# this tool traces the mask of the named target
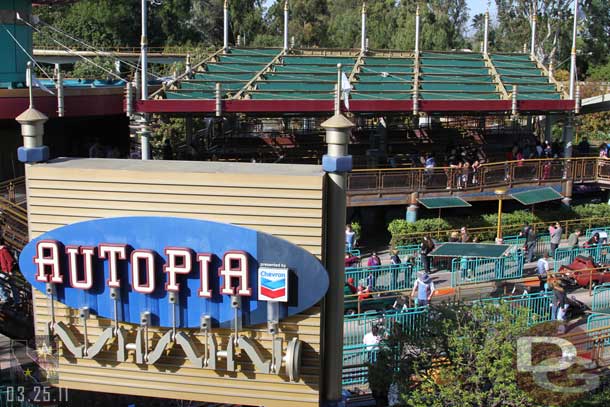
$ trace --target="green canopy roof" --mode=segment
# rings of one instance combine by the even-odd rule
[[[503,256],[510,250],[511,246],[509,245],[488,244],[472,243],[445,243],[438,246],[434,251],[430,252],[430,256],[445,257],[468,257],[491,258],[498,258]]]
[[[511,194],[512,197],[524,205],[531,205],[539,203],[544,202],[555,200],[564,198],[561,194],[554,189],[549,187],[543,188],[521,192]]]
[[[434,198],[423,198],[417,199],[421,204],[428,209],[456,208],[461,207],[471,207],[472,205],[467,202],[459,197],[436,197]]]
[[[488,57],[478,52],[422,52],[418,59],[413,52],[399,51],[373,51],[361,56],[357,50],[314,49],[285,51],[279,48],[233,48],[227,53],[217,52],[209,61],[197,65],[196,71],[191,77],[176,82],[164,93],[167,99],[205,99],[214,98],[215,84],[220,82],[224,97],[260,99],[313,100],[325,100],[332,97],[337,79],[337,63],[343,64],[342,71],[352,84],[351,98],[362,100],[410,100],[416,92],[421,100],[431,101],[436,100],[457,101],[466,100],[508,100],[514,84],[518,86],[518,100],[561,100],[561,94],[545,72],[526,54],[492,54]],[[492,63],[500,77],[494,75]]]

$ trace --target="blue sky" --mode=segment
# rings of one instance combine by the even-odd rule
[[[485,11],[487,7],[487,1],[467,0],[467,3],[470,9],[470,15],[471,17],[476,14],[481,13]],[[490,12],[493,16],[495,13],[495,2],[491,2],[490,8]]]

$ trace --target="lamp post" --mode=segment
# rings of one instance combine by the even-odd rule
[[[502,244],[503,240],[502,231],[502,203],[503,199],[507,192],[507,190],[503,188],[499,188],[494,191],[494,193],[498,198],[498,214],[497,229],[496,244]]]

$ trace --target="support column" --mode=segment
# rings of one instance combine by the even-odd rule
[[[366,7],[366,2],[363,2],[361,16],[361,53],[365,53],[367,49],[366,38]]]
[[[418,192],[415,192],[411,194],[410,200],[410,204],[407,208],[406,215],[406,219],[408,223],[413,223],[417,221],[418,217],[418,212],[419,208],[418,199],[419,195]]]
[[[60,65],[56,63],[55,67],[56,75],[56,80],[55,84],[57,95],[57,109],[58,117],[64,117],[65,113],[64,96],[63,73],[61,71]]]
[[[533,59],[535,56],[535,47],[536,35],[537,13],[537,3],[535,0],[532,8],[531,33],[530,57]]]
[[[148,67],[147,56],[147,14],[148,0],[142,0],[141,3],[141,76],[141,99],[144,101],[148,99],[148,86],[147,71]],[[150,132],[148,126],[148,114],[142,114],[140,135],[141,139],[141,160],[149,160],[151,157],[149,140]]]
[[[563,131],[564,154],[564,158],[568,158],[572,157],[573,144],[574,132],[573,115],[570,114],[566,119]]]
[[[406,216],[406,221],[409,223],[413,223],[417,221],[418,217],[418,215],[419,205],[413,204],[412,204],[407,207]]]
[[[569,207],[571,206],[573,187],[573,181],[571,180],[565,180],[562,186],[564,198],[561,201],[562,205]]]
[[[288,0],[286,0],[284,8],[284,45],[283,47],[284,51],[287,51],[289,47],[289,35],[288,33],[289,29],[288,24],[289,26],[289,15]]]
[[[323,310],[324,321],[323,348],[322,358],[323,362],[323,405],[330,406],[337,406],[342,400],[342,378],[343,316],[344,312],[343,289],[345,278],[344,251],[346,214],[346,173],[352,170],[352,157],[347,154],[350,129],[354,127],[353,123],[343,116],[336,107],[334,116],[320,125],[326,130],[326,141],[328,145],[328,153],[323,156],[322,164],[327,176],[326,235],[324,255],[324,262],[329,274],[329,288],[325,298]],[[339,66],[338,73],[338,84],[342,80]]]
[[[484,28],[484,35],[483,48],[482,52],[486,57],[488,53],[488,42],[489,22],[489,10],[488,7],[485,13]]]
[[[224,54],[228,53],[229,49],[229,17],[228,4],[228,0],[224,0],[223,15],[223,52]],[[244,46],[245,44],[245,39],[244,41]]]
[[[576,69],[576,42],[577,32],[578,10],[578,0],[574,0],[574,10],[573,33],[571,55],[569,89],[569,96],[572,101],[575,97],[575,91]]]
[[[415,54],[419,54],[420,32],[420,18],[419,3],[416,8],[416,12],[415,33],[415,48],[414,50]]]

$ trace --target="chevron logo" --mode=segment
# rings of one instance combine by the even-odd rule
[[[258,272],[259,276],[259,281],[258,300],[280,302],[287,302],[288,269],[278,268],[267,268],[261,267]]]

